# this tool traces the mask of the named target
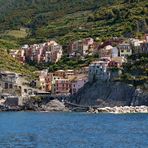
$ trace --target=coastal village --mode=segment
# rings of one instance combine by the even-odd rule
[[[148,0],[0,0],[0,148],[148,148]]]
[[[93,38],[87,38],[70,43],[67,49],[67,55],[69,59],[77,58],[83,60],[88,56],[98,55],[98,58],[87,66],[82,67],[79,69],[60,69],[52,72],[47,69],[36,72],[38,77],[30,82],[28,82],[22,74],[18,74],[13,72],[5,71],[0,71],[0,92],[1,96],[0,103],[1,104],[12,106],[22,105],[24,100],[37,95],[42,94],[54,96],[59,97],[65,97],[69,96],[74,95],[87,83],[92,83],[97,80],[107,81],[111,81],[119,77],[122,73],[122,68],[123,64],[127,62],[127,57],[137,53],[143,53],[148,54],[148,35],[146,34],[142,40],[136,38],[124,39],[115,37],[110,40],[101,43],[97,43]],[[64,54],[63,47],[55,41],[51,41],[53,40],[47,42],[38,44],[28,45],[27,44],[21,47],[21,49],[15,50],[10,50],[10,55],[19,61],[23,64],[30,62],[34,62],[38,64],[45,63],[56,63],[60,61]]]

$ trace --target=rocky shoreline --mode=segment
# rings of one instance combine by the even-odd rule
[[[48,112],[67,112],[70,110],[66,107],[65,107],[64,103],[59,101],[60,100],[55,99],[53,100],[52,100],[47,103],[42,103],[40,104],[36,102],[36,103],[31,101],[29,102],[25,102],[27,103],[21,106],[12,106],[0,105],[0,112],[6,112],[17,111],[15,112],[22,111],[30,111],[45,112],[43,111]]]
[[[20,106],[13,107],[2,105],[0,105],[0,112],[11,112],[15,111],[13,112],[18,111],[22,111],[22,107]]]
[[[42,107],[37,107],[33,106],[29,108],[24,106],[11,107],[5,106],[0,106],[0,112],[14,112],[25,111],[29,111],[46,112],[75,112],[70,109],[66,107],[61,103],[60,103],[56,100],[51,101],[53,102],[48,103],[48,105],[42,105]],[[87,113],[94,114],[105,113],[120,114],[137,113],[148,113],[148,106],[122,106],[118,107],[117,106],[113,107],[96,108],[92,108],[90,107],[88,111],[86,111]]]
[[[86,112],[91,113],[96,113],[94,114],[103,113],[107,113],[120,114],[135,113],[148,113],[148,106],[119,106],[121,107],[114,106],[116,107],[111,107],[97,108],[91,108]]]

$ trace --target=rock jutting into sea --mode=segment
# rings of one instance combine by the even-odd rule
[[[55,111],[58,112],[63,112],[68,111],[68,107],[67,109],[64,104],[58,100],[56,98],[55,100],[51,100],[50,102],[45,105],[42,105],[42,109],[49,112]]]
[[[97,108],[96,109],[92,108],[89,109],[88,113],[97,113],[95,114],[100,113],[112,113],[119,114],[134,113],[148,113],[148,106],[119,106],[121,107],[114,106],[116,107],[111,107]]]
[[[55,112],[63,112],[68,111],[68,108],[65,107],[64,103],[58,100],[58,99],[51,100],[49,99],[48,101],[48,98],[46,98],[41,101],[30,100],[26,102],[23,106],[23,109],[21,110],[25,110],[28,111],[26,110],[35,111],[40,111]]]

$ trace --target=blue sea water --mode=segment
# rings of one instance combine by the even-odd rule
[[[47,113],[25,112],[6,112],[0,113],[0,148],[148,148],[148,114],[128,114],[123,115],[103,114],[97,114],[75,113]]]

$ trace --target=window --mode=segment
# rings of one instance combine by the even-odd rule
[[[27,93],[27,89],[24,89],[24,92]]]
[[[130,52],[130,49],[127,49],[127,52]]]
[[[73,93],[76,93],[76,89],[73,89]]]
[[[8,83],[5,83],[5,89],[8,89]]]
[[[13,85],[11,84],[9,84],[9,88],[12,89],[13,87]]]

